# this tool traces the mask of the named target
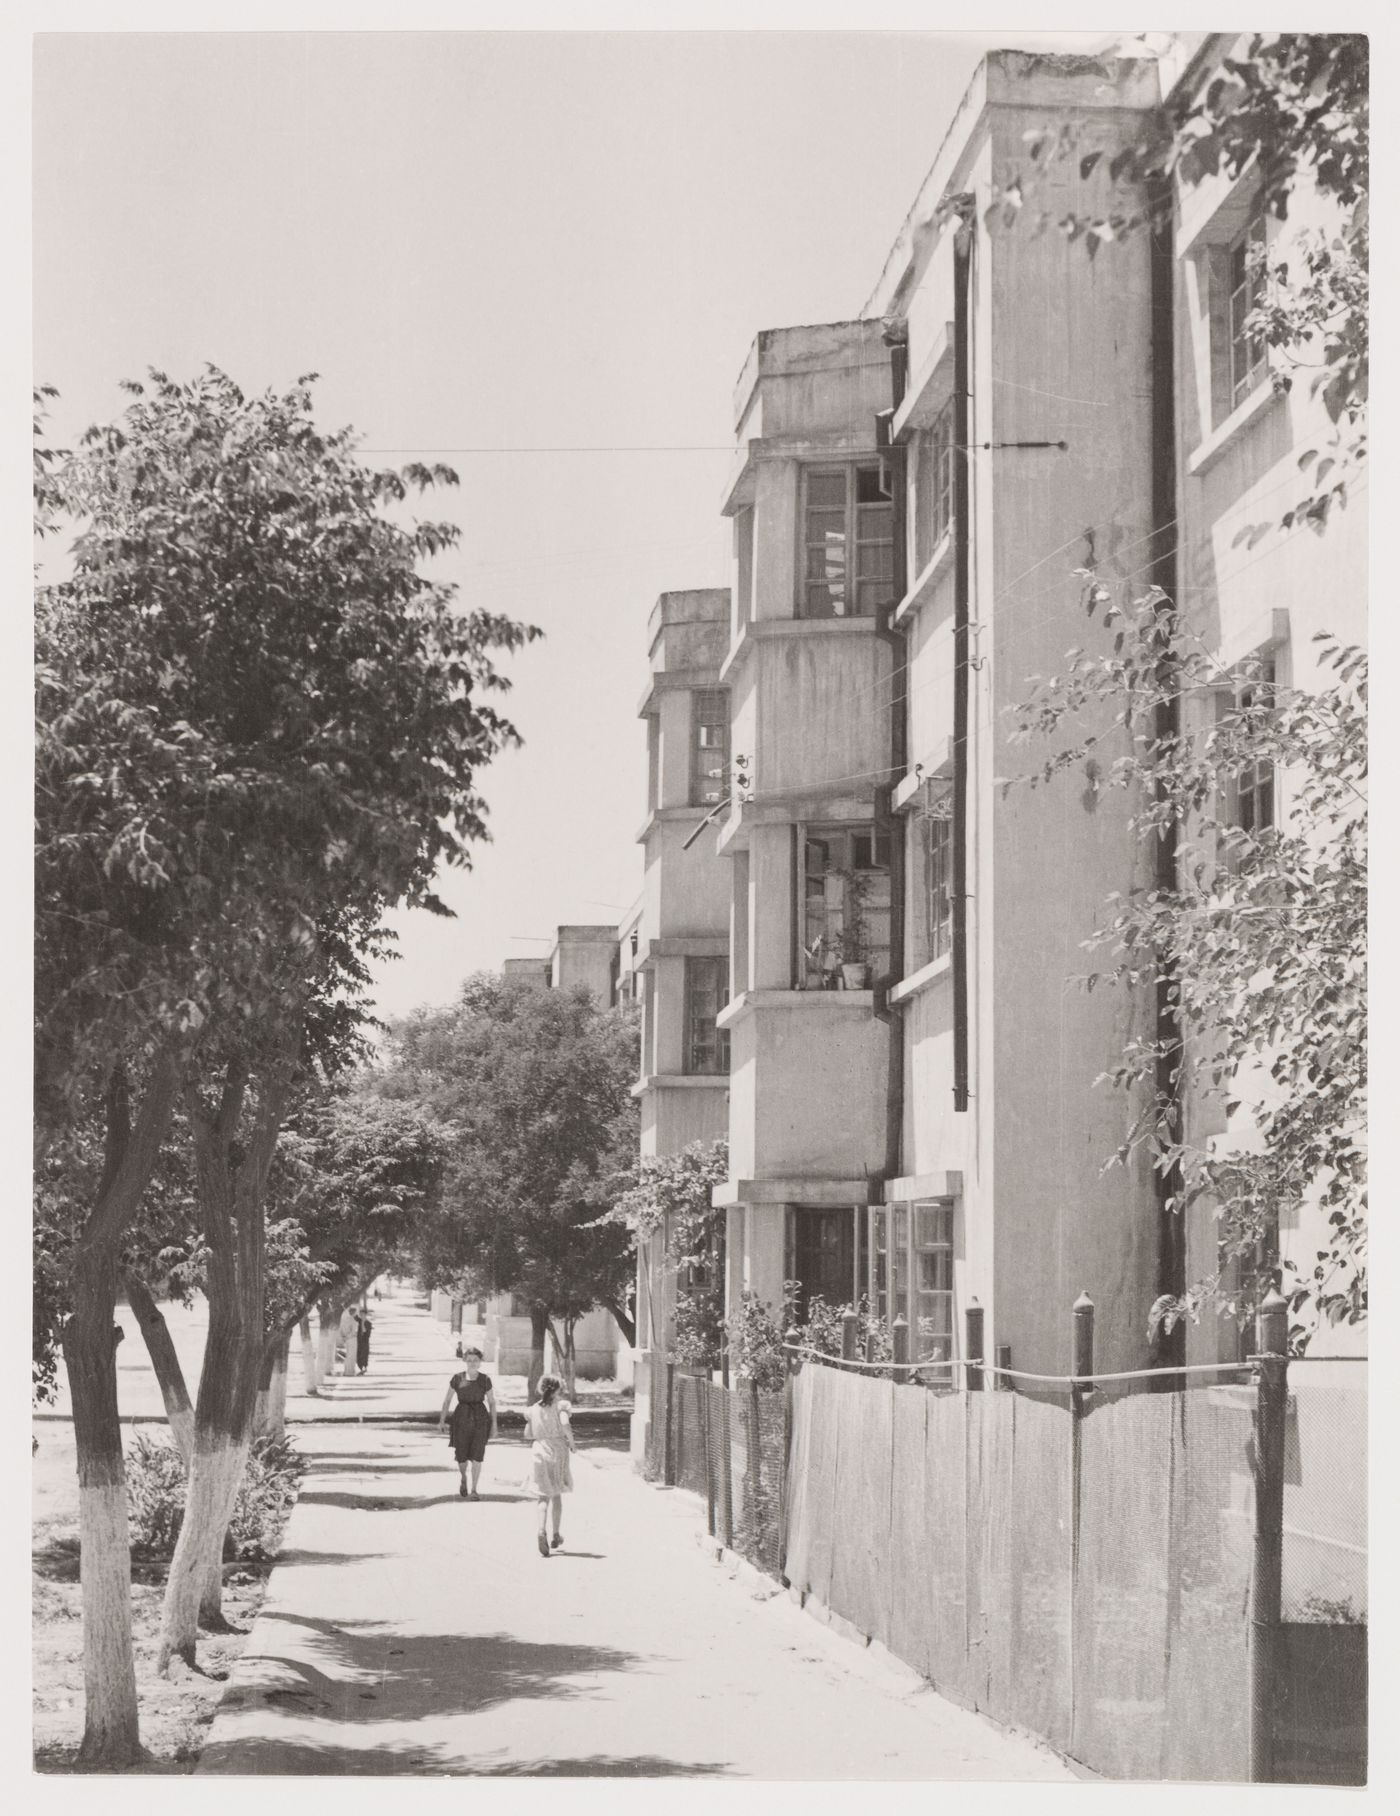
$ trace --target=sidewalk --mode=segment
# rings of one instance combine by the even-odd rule
[[[203,1773],[415,1774],[585,1776],[723,1776],[771,1779],[1073,1780],[1052,1754],[942,1700],[926,1685],[817,1625],[784,1597],[726,1572],[697,1542],[704,1520],[693,1498],[642,1483],[624,1451],[586,1447],[575,1460],[576,1494],[565,1499],[565,1549],[546,1561],[536,1553],[526,1446],[505,1439],[488,1450],[481,1502],[463,1503],[445,1439],[417,1425],[301,1428],[297,1440],[313,1460],[265,1601],[225,1694],[198,1768]],[[396,1354],[384,1380],[440,1403],[445,1341],[424,1314],[407,1304],[387,1322]]]

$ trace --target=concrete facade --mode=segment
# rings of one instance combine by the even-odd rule
[[[719,829],[680,851],[700,812],[682,805],[678,692],[712,682],[662,608],[652,615],[651,792],[643,925],[670,930],[653,948],[643,1086],[675,1064],[675,975],[683,952],[729,952],[728,1180],[714,1195],[728,1210],[728,1291],[779,1304],[786,1281],[909,1319],[914,1354],[960,1354],[968,1307],[982,1307],[986,1356],[1006,1344],[1016,1368],[1058,1374],[1070,1367],[1070,1305],[1085,1290],[1097,1305],[1096,1366],[1123,1371],[1170,1358],[1148,1342],[1152,1301],[1184,1277],[1214,1273],[1215,1229],[1208,1215],[1174,1225],[1147,1164],[1104,1168],[1129,1131],[1136,1105],[1097,1080],[1153,1021],[1154,993],[1075,988],[1108,896],[1152,885],[1152,860],[1130,823],[1136,802],[1102,780],[1127,735],[1105,719],[1093,755],[1045,787],[1003,789],[1036,762],[1011,736],[1011,709],[1074,648],[1107,654],[1113,635],[1085,613],[1083,570],[1132,596],[1169,583],[1222,672],[1269,653],[1281,682],[1304,686],[1317,674],[1313,633],[1365,640],[1365,502],[1317,537],[1279,530],[1242,550],[1239,531],[1307,495],[1297,456],[1327,438],[1326,414],[1304,384],[1276,391],[1264,366],[1241,387],[1222,376],[1223,263],[1256,213],[1257,178],[1217,179],[1179,197],[1170,246],[1138,231],[1097,250],[1029,224],[1130,206],[1108,169],[1176,85],[1205,83],[1232,40],[1188,33],[1157,58],[991,54],[980,67],[859,320],[765,331],[753,342],[735,393],[736,455],[721,507],[734,526],[734,565],[717,684],[727,691],[734,786]],[[1072,127],[1075,150],[1028,178],[1019,222],[990,205],[1028,165],[1028,136]],[[662,1126],[654,1089],[642,1149],[666,1153],[702,1132],[701,1098]],[[1188,1130],[1204,1141],[1248,1140],[1247,1111],[1228,1129],[1218,1105],[1188,1105]],[[1208,1327],[1174,1348],[1191,1360],[1234,1354],[1234,1332]],[[1303,193],[1270,236],[1329,224]],[[1285,1252],[1316,1246],[1305,1217],[1281,1234]],[[656,1252],[642,1260],[642,1290],[664,1291]],[[1324,1348],[1365,1347],[1357,1332],[1324,1334]]]
[[[636,990],[642,1006],[642,1055],[638,1085],[642,1156],[665,1156],[726,1135],[728,1119],[728,1040],[713,1023],[729,992],[729,894],[724,867],[714,862],[715,818],[730,788],[730,706],[720,673],[731,611],[728,588],[669,592],[658,597],[648,620],[649,680],[638,711],[647,724],[649,770],[646,820],[638,836],[644,855],[644,888],[634,928]],[[674,1271],[665,1261],[668,1232],[664,1227],[640,1251],[635,1315],[639,1356],[665,1355],[671,1339],[675,1292]],[[634,1440],[646,1430],[648,1372],[638,1370]]]

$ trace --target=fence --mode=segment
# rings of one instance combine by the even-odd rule
[[[1063,1752],[1113,1779],[1359,1783],[1366,1767],[1364,1366],[1260,1360],[1260,1382],[1180,1386],[1164,1373],[1144,1393],[1145,1378],[1095,1376],[1076,1350],[1076,1378],[1057,1380],[970,1366],[969,1391],[925,1391],[837,1366],[803,1366],[794,1380],[785,1576],[959,1700],[1042,1735]],[[1047,1397],[975,1390],[985,1373],[1006,1386],[1019,1378]]]
[[[782,1576],[783,1504],[786,1449],[786,1408],[783,1394],[760,1392],[750,1385],[729,1389],[657,1357],[649,1362],[649,1416],[643,1469],[648,1479],[687,1489],[706,1501],[708,1531],[720,1542],[774,1577]]]
[[[899,1336],[893,1365],[808,1357],[793,1373],[788,1396],[726,1389],[663,1362],[652,1362],[645,1473],[703,1497],[714,1536],[848,1621],[958,1700],[1037,1734],[1102,1775],[1117,1779],[1364,1783],[1367,1709],[1366,1363],[1259,1358],[1257,1370],[1166,1371],[1149,1381],[1092,1374],[1092,1308],[1076,1307],[1075,1377],[1039,1378],[982,1362],[980,1340],[968,1342],[968,1363],[905,1367]],[[984,1383],[1036,1392],[983,1391]]]

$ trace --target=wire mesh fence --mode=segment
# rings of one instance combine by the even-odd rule
[[[655,1356],[648,1361],[648,1423],[643,1451],[643,1473],[651,1480],[686,1489],[705,1501],[708,1530],[718,1541],[777,1578],[782,1572],[784,1486],[786,1473],[786,1421],[783,1394],[761,1393],[750,1386],[730,1389]]]

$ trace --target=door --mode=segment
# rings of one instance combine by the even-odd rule
[[[819,1296],[829,1305],[837,1306],[851,1303],[854,1293],[855,1254],[854,1249],[855,1213],[851,1207],[799,1207],[794,1208],[790,1275],[799,1285],[797,1319],[806,1322],[810,1300]]]

